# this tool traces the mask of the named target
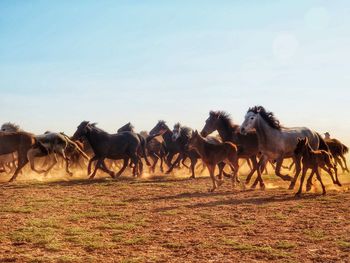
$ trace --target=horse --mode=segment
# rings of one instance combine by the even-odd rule
[[[240,128],[240,132],[245,135],[250,131],[255,130],[258,140],[258,149],[262,155],[258,165],[258,176],[252,186],[254,189],[259,181],[262,188],[265,186],[261,176],[261,171],[260,167],[264,167],[268,160],[276,161],[276,165],[275,174],[284,180],[291,182],[289,189],[293,189],[301,169],[300,160],[294,153],[299,138],[307,137],[313,150],[324,150],[328,151],[327,145],[319,134],[305,127],[286,128],[281,125],[272,112],[266,111],[264,107],[260,106],[254,106],[256,107],[249,108],[245,116],[245,118]],[[283,175],[280,170],[282,165],[282,163],[285,158],[292,158],[296,166],[296,172],[294,178],[293,178],[288,175]]]
[[[9,182],[13,181],[17,178],[18,174],[21,170],[28,162],[28,158],[27,156],[30,149],[36,144],[36,140],[34,135],[29,133],[19,131],[21,132],[0,132],[0,155],[11,154],[17,152],[18,163],[15,171]]]
[[[350,172],[347,166],[346,160],[344,156],[346,154],[349,152],[349,148],[338,140],[334,138],[330,138],[330,136],[328,132],[324,134],[326,135],[325,140],[325,141],[328,146],[330,151],[332,155],[335,160],[336,165],[338,164],[341,166],[343,173],[348,172]]]
[[[323,190],[323,194],[327,194],[319,172],[319,167],[325,170],[330,176],[334,184],[341,185],[337,177],[337,169],[335,164],[332,160],[332,156],[329,152],[322,150],[318,150],[314,151],[310,145],[307,137],[303,138],[298,138],[298,142],[295,150],[294,151],[295,155],[300,155],[302,158],[302,163],[303,167],[302,170],[302,174],[300,182],[300,186],[296,196],[301,196],[304,181],[306,173],[310,169],[312,170],[307,183],[307,189],[310,190],[311,188],[311,181],[314,174],[316,174],[318,180],[319,180]],[[333,170],[335,174],[335,178],[333,177],[332,170]]]
[[[28,158],[30,162],[32,170],[38,173],[43,173],[47,174],[58,162],[56,154],[60,156],[64,159],[65,163],[65,168],[67,173],[72,176],[73,174],[69,168],[70,164],[70,160],[66,155],[67,148],[73,148],[86,158],[88,159],[88,157],[69,137],[64,134],[47,131],[41,135],[35,135],[36,144],[32,148],[28,153]],[[44,157],[46,156],[51,157],[52,164],[45,170],[39,170],[35,168],[34,163],[34,157]],[[0,127],[2,132],[18,132],[23,130],[17,125],[9,122],[4,124]]]
[[[239,158],[243,158],[247,160],[248,165],[252,164],[252,168],[246,179],[246,183],[248,184],[252,176],[257,169],[257,155],[259,154],[258,145],[258,140],[256,132],[252,131],[245,134],[244,135],[240,133],[240,126],[233,123],[233,122],[229,114],[223,111],[210,111],[208,119],[205,121],[205,125],[201,132],[201,136],[205,137],[215,131],[219,132],[219,135],[223,141],[229,141],[235,144],[239,148],[238,154]]]
[[[163,139],[163,143],[166,156],[165,158],[165,162],[169,168],[172,166],[172,160],[174,156],[180,152],[180,148],[178,143],[172,139],[173,133],[167,125],[165,121],[161,120],[159,120],[157,124],[153,127],[149,133],[152,137],[153,136],[157,134],[161,134]]]
[[[115,134],[110,134],[99,128],[97,128],[95,123],[91,123],[87,121],[82,121],[79,125],[71,139],[76,140],[86,137],[94,152],[94,156],[90,160],[88,166],[88,173],[89,179],[93,179],[98,169],[100,169],[109,174],[113,178],[119,177],[125,169],[130,158],[134,164],[133,175],[136,176],[138,171],[137,170],[139,163],[141,160],[137,153],[141,143],[139,138],[134,132],[123,132]],[[107,168],[104,161],[106,158],[116,160],[123,159],[124,162],[122,167],[118,173],[115,173]],[[91,174],[91,166],[94,161],[97,161],[93,171]]]
[[[168,174],[171,173],[175,166],[179,164],[182,159],[183,163],[187,156],[190,160],[191,164],[190,163],[191,177],[189,178],[195,178],[195,167],[200,157],[196,151],[194,150],[189,150],[187,146],[188,143],[192,135],[192,129],[186,126],[182,126],[180,123],[176,123],[173,128],[172,134],[172,138],[171,136],[173,142],[177,143],[179,151],[179,153],[176,160],[172,163],[170,167],[166,173]]]
[[[236,181],[239,181],[237,175],[239,166],[238,163],[238,147],[231,142],[227,142],[216,144],[210,143],[197,132],[199,131],[195,131],[192,135],[188,142],[188,148],[197,152],[207,167],[209,171],[213,186],[207,191],[211,192],[215,191],[215,189],[223,183],[222,178],[216,180],[215,173],[215,166],[222,162],[225,162],[234,167],[234,173],[232,177],[232,183],[234,187]]]

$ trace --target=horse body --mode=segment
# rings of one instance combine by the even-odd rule
[[[325,187],[323,183],[318,169],[319,167],[325,170],[330,176],[334,184],[341,186],[337,176],[337,170],[336,166],[333,162],[331,154],[329,152],[322,150],[313,150],[311,146],[307,137],[303,138],[298,138],[298,142],[295,151],[295,155],[300,155],[302,158],[302,162],[303,166],[299,189],[295,196],[300,196],[302,191],[304,179],[307,172],[310,168],[312,170],[307,182],[307,190],[309,191],[311,188],[311,184],[313,175],[316,174],[317,178],[320,182],[323,190],[323,194],[327,193],[326,192]],[[335,174],[335,177],[333,177],[333,170]]]
[[[274,116],[272,112],[268,112],[261,106],[256,106],[249,109],[241,126],[241,133],[245,134],[249,131],[255,129],[258,137],[258,148],[262,155],[258,166],[263,168],[268,160],[276,161],[277,162],[275,171],[276,175],[280,177],[284,180],[291,181],[289,189],[293,189],[301,169],[300,164],[300,159],[297,158],[294,153],[295,148],[300,137],[304,138],[304,137],[308,138],[311,147],[316,150],[319,148],[321,136],[305,127],[286,128],[281,126],[278,120]],[[293,158],[296,165],[296,173],[293,179],[288,175],[282,175],[280,171],[284,158]],[[260,167],[258,170],[258,177],[252,187],[255,187],[258,182],[260,182],[260,186],[265,187],[261,176]]]
[[[78,127],[72,138],[74,140],[80,139],[82,137],[86,137],[94,152],[94,156],[89,162],[88,169],[88,173],[91,179],[95,176],[97,169],[101,169],[107,173],[113,178],[116,176],[120,176],[125,169],[130,158],[135,165],[133,172],[134,176],[136,176],[136,170],[140,161],[141,161],[137,153],[140,143],[139,137],[135,133],[129,132],[123,132],[115,134],[110,134],[96,127],[95,124],[91,124],[87,121],[83,121]],[[119,172],[115,175],[112,171],[108,170],[104,162],[105,158],[117,160],[121,159],[125,160],[123,166]],[[96,161],[97,160],[93,173],[91,173],[91,168],[92,162]]]
[[[28,152],[31,148],[36,142],[34,135],[24,132],[0,132],[0,155],[7,154],[11,154],[17,152],[18,158],[18,164],[16,169],[13,175],[10,180],[10,182],[16,179],[17,175],[21,170],[28,162],[28,158],[27,156]]]
[[[209,191],[212,192],[219,186],[223,183],[222,178],[216,179],[215,176],[215,168],[218,164],[223,162],[227,163],[234,168],[234,174],[232,177],[233,186],[238,179],[237,177],[238,167],[238,151],[237,146],[230,142],[226,142],[217,144],[210,143],[204,138],[196,131],[193,134],[188,143],[189,149],[196,151],[203,161],[207,167],[209,171],[213,186]]]
[[[343,172],[349,172],[349,170],[347,166],[346,160],[344,155],[348,153],[349,149],[349,148],[338,140],[336,139],[326,138],[325,141],[329,148],[331,153],[335,160],[336,164],[340,164],[341,168],[342,168]]]
[[[257,135],[254,131],[250,131],[245,134],[240,134],[240,126],[233,123],[230,117],[226,112],[220,111],[210,111],[209,116],[200,134],[205,137],[215,131],[219,132],[219,135],[223,141],[229,141],[234,143],[238,148],[238,154],[239,158],[243,158],[251,161],[253,166],[246,180],[248,184],[252,176],[257,169],[257,155],[259,154],[258,147],[258,140]],[[221,176],[222,167],[219,174]]]
[[[175,154],[179,154],[180,150],[178,143],[172,139],[173,135],[173,133],[163,120],[160,120],[151,130],[149,133],[152,136],[159,134],[161,134],[163,139],[163,143],[166,156],[165,161],[165,162],[169,168],[172,166],[172,160]]]

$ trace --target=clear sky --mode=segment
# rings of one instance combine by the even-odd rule
[[[130,120],[138,130],[151,129],[159,119],[165,119],[171,127],[176,121],[198,129],[202,128],[210,110],[227,110],[237,123],[241,123],[248,107],[259,104],[274,112],[285,126],[307,126],[320,132],[329,131],[333,135],[350,143],[350,1],[295,0],[285,1],[262,0],[236,1],[163,1],[63,1],[29,1],[2,0],[0,6],[0,122],[11,121],[18,123],[26,130],[41,134],[45,130],[73,132],[82,119],[97,122],[101,128],[112,132]]]

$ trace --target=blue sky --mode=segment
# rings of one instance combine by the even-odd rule
[[[350,1],[253,1],[39,1],[0,1],[0,122],[11,121],[18,123],[27,130],[40,133],[46,130],[73,132],[81,120],[97,121],[101,127],[111,132],[130,120],[138,130],[150,130],[159,119],[165,119],[171,126],[177,121],[195,128],[201,129],[210,109],[228,110],[237,123],[241,123],[248,107],[260,104],[273,111],[285,126],[307,126],[321,132],[328,130],[337,137],[350,142],[349,104],[350,100]]]

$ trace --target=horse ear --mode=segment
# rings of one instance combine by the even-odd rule
[[[300,137],[297,138],[297,139],[299,143],[302,139]]]

